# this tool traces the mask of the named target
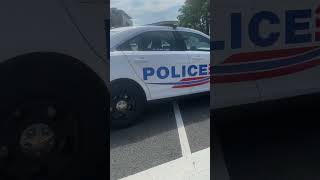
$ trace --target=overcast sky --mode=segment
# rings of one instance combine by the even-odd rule
[[[178,11],[183,4],[184,4],[185,0],[111,0],[111,7],[113,7],[124,10],[127,14],[133,18],[132,20],[135,26],[136,25],[141,25],[153,23],[161,21],[172,20],[177,20],[177,16],[180,15]]]

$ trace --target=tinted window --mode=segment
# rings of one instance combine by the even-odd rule
[[[168,31],[154,31],[152,32],[147,32],[140,35],[128,41],[119,47],[118,49],[122,51],[172,51],[176,50],[176,44],[174,36],[172,32]]]
[[[185,32],[179,32],[182,37],[184,42],[185,42],[186,49],[189,51],[210,51],[210,40],[207,38],[201,35],[195,33]]]

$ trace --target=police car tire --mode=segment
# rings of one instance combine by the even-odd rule
[[[143,111],[146,103],[146,99],[145,95],[140,87],[136,84],[132,82],[124,80],[120,80],[113,82],[111,85],[111,105],[110,105],[112,109],[111,112],[111,127],[116,129],[120,128],[124,128],[129,126],[136,122],[136,121],[138,117]],[[129,113],[128,113],[127,117],[118,119],[113,117],[113,112],[116,111],[116,103],[114,100],[118,97],[123,95],[123,93],[127,93],[125,94],[130,98],[134,100],[134,106],[133,110]]]
[[[98,172],[102,168],[96,168],[102,166],[107,167],[106,142],[108,129],[106,120],[109,116],[106,112],[106,102],[105,92],[100,81],[93,79],[87,79],[87,77],[97,77],[83,70],[80,74],[75,73],[71,73],[66,77],[61,73],[60,80],[58,75],[48,70],[41,71],[41,74],[33,70],[34,64],[27,61],[23,61],[16,63],[9,61],[10,62],[0,67],[0,81],[3,85],[0,91],[0,96],[2,100],[0,104],[0,144],[8,141],[6,137],[16,137],[11,135],[11,129],[16,129],[15,121],[10,121],[10,117],[18,105],[22,102],[52,102],[57,105],[68,111],[74,112],[78,123],[73,127],[78,127],[79,132],[78,151],[72,153],[72,159],[60,176],[52,179],[77,179],[87,177],[90,179],[91,175],[106,174],[104,169]],[[37,63],[38,66],[42,65],[43,69],[49,68],[54,69],[59,69],[63,72],[77,72],[77,68],[72,69],[70,66],[59,66],[59,68],[55,68],[53,64],[45,62],[41,58],[43,64]],[[7,179],[3,176],[11,176],[2,171],[0,162],[0,179]],[[74,83],[65,83],[71,80],[82,79],[82,81],[71,81]],[[3,127],[7,127],[4,132]],[[94,88],[86,88],[88,87],[96,87]],[[19,175],[19,172],[14,173]],[[10,69],[9,67],[15,67]]]
[[[107,152],[104,148],[105,144],[102,138],[103,137],[102,130],[102,124],[97,123],[94,125],[89,125],[88,119],[97,119],[102,117],[107,118],[101,114],[106,112],[100,110],[98,106],[87,107],[89,106],[76,105],[76,101],[70,104],[62,100],[55,103],[59,106],[63,103],[63,106],[69,106],[75,109],[78,113],[77,117],[79,122],[78,126],[79,136],[77,139],[79,140],[79,148],[77,152],[73,152],[70,156],[72,156],[72,160],[70,160],[65,164],[61,164],[58,166],[62,167],[60,174],[53,174],[54,176],[48,178],[48,180],[55,179],[55,178],[62,179],[78,179],[83,177],[92,178],[98,175],[100,176],[105,175],[104,170],[99,166],[103,166],[104,162],[101,162],[106,160],[103,155]],[[11,177],[15,177],[14,175],[5,173],[0,168],[0,179],[11,180]],[[11,122],[5,122],[4,126],[11,127]],[[44,98],[40,98],[39,102],[46,102],[45,97]],[[108,165],[104,165],[104,169],[105,167]],[[19,171],[15,173],[20,173]],[[9,179],[4,178],[6,177]]]

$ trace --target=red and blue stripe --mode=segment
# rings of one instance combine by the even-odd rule
[[[211,81],[213,83],[227,83],[236,82],[257,80],[266,78],[270,78],[295,73],[301,71],[320,65],[320,50],[319,46],[314,46],[312,47],[295,48],[289,49],[268,51],[245,53],[237,54],[227,58],[225,62],[221,65],[211,67],[212,76]]]
[[[200,76],[202,77],[185,78],[177,82],[158,83],[149,83],[147,84],[162,85],[173,85],[172,89],[173,88],[184,88],[193,87],[209,83],[210,81],[210,76]]]
[[[149,83],[147,84],[162,85],[172,85],[172,88],[185,88],[198,86],[206,84],[210,82],[213,83],[230,83],[237,82],[250,81],[281,76],[295,73],[309,69],[320,65],[320,46],[311,46],[313,47],[294,48],[288,49],[267,51],[243,53],[233,55],[226,59],[221,65],[213,66],[210,69],[211,73],[211,80],[209,76],[193,77],[189,78],[185,78],[177,82],[155,83]]]

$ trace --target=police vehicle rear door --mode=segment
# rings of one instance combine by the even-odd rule
[[[212,108],[219,108],[256,102],[260,100],[260,96],[256,80],[256,76],[255,74],[257,66],[256,62],[251,60],[256,56],[250,54],[256,52],[256,46],[252,43],[248,37],[249,32],[248,27],[250,14],[244,12],[251,12],[253,0],[240,1],[236,0],[215,0],[215,10],[213,13],[212,17],[214,17],[213,24],[214,29],[212,32],[212,45],[213,49],[212,54],[211,68],[212,74],[212,81],[210,101]]]
[[[257,81],[262,96],[264,100],[282,98],[311,93],[318,92],[320,88],[320,84],[317,77],[320,77],[320,63],[319,59],[320,55],[320,38],[319,34],[320,30],[320,3],[316,0],[306,0],[302,2],[298,0],[281,0],[282,4],[275,0],[271,0],[267,2],[269,3],[261,2],[254,4],[256,10],[255,14],[251,15],[251,18],[259,18],[258,24],[262,35],[277,34],[276,38],[271,39],[270,45],[258,48],[261,53],[268,53],[271,58],[267,59],[265,62],[270,64],[265,77]],[[267,15],[260,12],[269,11],[268,15]],[[271,23],[262,23],[268,20]],[[274,9],[274,5],[277,5],[277,9]],[[262,39],[264,43],[267,39]],[[274,19],[271,21],[268,19]]]
[[[189,65],[190,61],[187,55],[179,45],[176,40],[173,31],[167,30],[161,30],[157,31],[152,31],[144,32],[125,43],[122,51],[128,58],[135,71],[148,88],[151,95],[151,99],[157,99],[185,95],[191,93],[191,89],[185,85],[188,84],[182,80],[188,76],[186,69]]]
[[[183,41],[185,45],[186,51],[190,59],[192,65],[196,69],[191,73],[195,73],[195,77],[193,77],[192,92],[195,93],[209,91],[210,89],[210,83],[209,85],[210,79],[209,71],[210,57],[210,40],[209,38],[199,34],[191,32],[179,31],[180,37]]]

